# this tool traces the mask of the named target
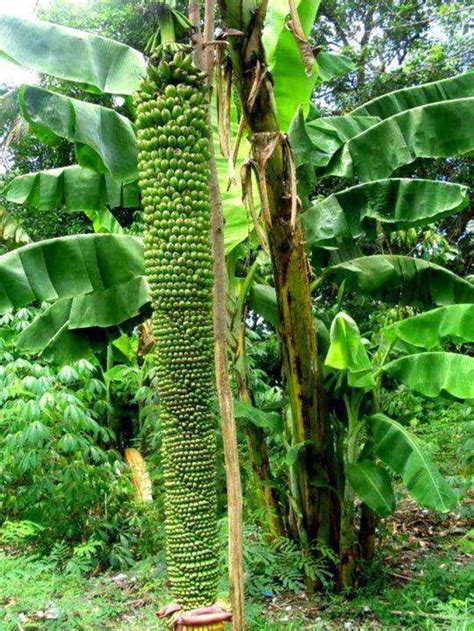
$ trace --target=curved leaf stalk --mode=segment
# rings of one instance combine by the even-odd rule
[[[376,541],[376,530],[379,519],[377,513],[364,502],[362,502],[360,510],[360,521],[358,539],[359,552],[362,559],[368,562],[372,561],[375,553]],[[376,377],[376,387],[372,392],[373,409],[378,413],[380,410],[380,401],[381,379]],[[392,346],[385,354],[382,363],[386,361]],[[364,424],[366,432],[370,434],[370,429]]]
[[[280,318],[279,336],[282,343],[283,366],[287,393],[290,403],[294,442],[306,445],[298,452],[297,485],[302,522],[299,534],[301,541],[337,547],[338,533],[338,512],[337,499],[328,487],[333,481],[333,457],[330,430],[322,401],[316,338],[309,281],[309,268],[304,246],[301,225],[298,217],[293,228],[291,220],[292,199],[291,192],[291,174],[274,106],[273,89],[270,77],[266,71],[262,35],[263,22],[268,2],[262,2],[256,7],[254,3],[220,0],[219,4],[226,27],[244,32],[245,36],[229,35],[229,52],[237,78],[246,125],[251,135],[254,157],[259,167],[263,214],[266,219]]]

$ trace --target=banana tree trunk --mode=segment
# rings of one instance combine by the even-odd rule
[[[299,450],[298,486],[302,519],[299,535],[302,542],[337,547],[338,533],[337,500],[329,489],[332,482],[332,457],[331,438],[322,403],[315,324],[313,314],[309,278],[309,267],[304,247],[302,230],[298,218],[292,217],[292,201],[290,189],[291,173],[285,154],[285,140],[280,131],[274,108],[271,78],[268,73],[256,82],[265,67],[265,57],[261,38],[266,2],[261,2],[250,20],[249,13],[234,10],[236,3],[220,0],[221,14],[227,28],[243,32],[243,36],[229,33],[230,53],[239,88],[243,112],[259,174],[263,211],[265,217],[281,323],[279,333],[282,346],[284,376],[291,409],[294,441],[305,446]]]
[[[355,508],[354,503],[355,499],[355,495],[347,481],[346,482],[342,509],[341,514],[341,525],[340,548],[339,559],[340,559],[338,580],[337,585],[338,590],[349,590],[355,588],[355,576],[357,565],[356,533],[354,521],[355,513]]]
[[[359,545],[361,557],[366,561],[372,561],[374,556],[376,543],[376,534],[377,514],[364,503],[361,505],[361,513],[359,535]]]

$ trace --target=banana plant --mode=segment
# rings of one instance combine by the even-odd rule
[[[463,354],[443,351],[442,344],[449,341],[457,344],[474,341],[474,304],[456,304],[438,308],[392,324],[383,329],[380,344],[372,349],[368,349],[368,341],[363,339],[354,320],[345,312],[338,313],[331,324],[329,349],[325,359],[327,384],[335,398],[343,402],[346,414],[343,438],[345,485],[342,498],[342,531],[340,557],[340,578],[342,587],[352,586],[356,557],[354,517],[355,513],[355,496],[382,518],[394,512],[396,504],[391,476],[398,477],[421,506],[445,513],[457,505],[457,497],[438,469],[427,451],[405,426],[381,412],[380,392],[383,379],[389,378],[426,397],[446,396],[460,400],[472,399],[474,395],[474,358]]]
[[[289,275],[287,287],[310,314],[312,306],[302,241],[313,260],[325,260],[324,265],[316,265],[311,289],[314,295],[327,278],[378,300],[440,308],[474,303],[474,286],[447,269],[414,257],[379,254],[349,258],[341,253],[358,246],[359,239],[428,224],[460,212],[468,203],[467,187],[442,181],[398,178],[397,169],[419,158],[463,156],[474,149],[474,73],[387,94],[343,116],[315,117],[308,100],[318,82],[349,69],[347,59],[324,56],[314,60],[288,27],[288,2],[277,0],[264,18],[262,61],[273,78],[276,131],[289,133],[302,209],[296,219],[303,233],[288,229],[292,239],[297,239],[299,258],[292,261],[307,291]],[[0,257],[0,312],[32,302],[45,301],[49,305],[18,341],[22,348],[43,347],[46,353],[60,361],[89,352],[147,315],[150,299],[143,268],[142,241],[124,234],[98,234],[64,238],[27,246]],[[40,213],[60,204],[71,211],[84,211],[108,231],[105,212],[118,206],[134,207],[138,203],[135,126],[129,119],[114,110],[27,85],[19,91],[19,106],[31,129],[44,142],[55,143],[61,138],[73,142],[77,163],[63,169],[19,176],[3,192],[9,201],[37,205]],[[59,79],[79,83],[86,92],[123,96],[133,117],[129,96],[136,90],[147,61],[140,52],[108,39],[45,22],[2,16],[0,20],[0,53],[16,63]],[[251,223],[242,205],[239,186],[227,191],[228,163],[221,159],[218,164],[226,223],[227,254],[249,237]],[[389,374],[402,381],[410,366],[413,380],[418,372],[408,354],[370,370],[360,350],[355,353],[360,364],[347,387],[356,393],[376,390],[382,375]],[[248,292],[249,303],[278,328],[284,346],[292,334],[285,320],[288,311],[277,306],[274,287],[254,285]],[[295,456],[303,490],[313,493],[310,477],[304,474],[314,460],[308,450],[311,442],[302,425],[298,441],[305,446]],[[313,195],[319,180],[328,176],[355,178],[350,187],[323,199]],[[294,2],[303,33],[308,35],[320,2]],[[220,8],[228,27],[236,32],[251,27],[250,12],[226,12],[223,1]],[[315,318],[302,321],[300,308],[295,305],[295,339],[308,339],[304,329],[311,329]],[[305,392],[316,392],[315,387],[289,367],[288,382]],[[438,351],[430,351],[435,356],[418,360],[420,369],[435,361],[460,369],[461,359],[439,359]],[[377,410],[363,422],[377,436],[385,426]],[[440,380],[431,392],[457,389],[457,385]],[[359,425],[357,400],[349,402],[354,425]],[[307,349],[300,343],[294,355],[299,360]],[[318,364],[313,354],[301,367]],[[298,419],[298,397],[294,397],[294,419]],[[284,238],[280,244],[283,255],[289,246]],[[276,284],[281,296],[281,275],[276,274]],[[242,141],[241,152],[249,153]],[[306,538],[314,542],[314,531]]]

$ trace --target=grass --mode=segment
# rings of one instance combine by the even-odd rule
[[[368,586],[360,589],[355,598],[322,594],[311,599],[295,593],[276,595],[266,607],[257,598],[246,603],[249,631],[299,631],[303,629],[379,629],[388,630],[405,629],[422,630],[449,629],[455,631],[466,631],[474,626],[474,578],[472,570],[463,558],[465,536],[447,541],[421,560],[407,582],[389,573],[389,566],[380,562],[370,571]],[[163,580],[164,569],[160,561],[149,559],[125,573],[108,573],[89,578],[57,572],[43,562],[23,556],[16,556],[3,552],[0,556],[0,630],[7,631],[23,629],[82,630],[113,629],[118,630],[145,630],[158,628],[155,612],[166,599],[166,587]]]
[[[451,551],[421,562],[417,575],[404,585],[390,583],[381,566],[375,569],[380,579],[372,572],[373,582],[371,586],[360,590],[356,598],[351,601],[344,601],[339,598],[333,599],[329,608],[333,616],[350,617],[358,628],[363,628],[364,623],[368,628],[395,629],[454,629],[458,631],[470,629],[474,623],[474,600],[472,596],[474,587],[472,569],[464,565],[458,566]]]
[[[135,629],[156,628],[157,603],[166,591],[163,583],[164,569],[159,563],[156,567],[152,558],[136,566],[132,572],[122,573],[106,573],[99,576],[86,578],[79,575],[61,573],[41,561],[22,556],[10,556],[2,552],[0,556],[0,629],[7,631],[32,628],[38,629],[95,631],[99,629]]]

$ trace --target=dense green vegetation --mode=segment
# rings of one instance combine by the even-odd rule
[[[0,622],[2,628],[96,629],[157,628],[156,611],[174,601],[183,610],[216,604],[214,630],[222,611],[233,607],[236,631],[244,629],[239,607],[239,527],[229,452],[237,456],[243,487],[243,546],[246,624],[248,629],[357,628],[469,629],[472,622],[472,510],[474,363],[474,288],[472,270],[471,154],[474,148],[474,73],[470,72],[469,7],[466,3],[417,2],[323,1],[258,3],[251,0],[220,0],[214,10],[227,43],[201,47],[182,3],[89,0],[86,11],[58,0],[36,20],[0,15],[0,54],[39,73],[37,85],[5,86],[0,122],[5,147],[0,235]],[[214,389],[213,342],[219,348],[218,322],[224,323],[231,394],[226,401],[221,373]],[[211,292],[220,286],[219,265],[225,266],[227,298],[212,305]],[[225,221],[223,241],[219,246],[220,200]],[[235,415],[237,446],[228,442]],[[212,89],[208,90],[209,59],[213,65]]]

